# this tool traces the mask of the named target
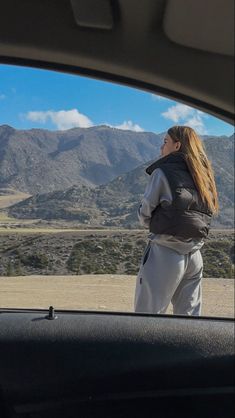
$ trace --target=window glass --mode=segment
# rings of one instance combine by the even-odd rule
[[[138,311],[151,313],[157,297],[161,295],[161,310],[157,313],[197,314],[197,308],[190,310],[197,299],[202,298],[202,315],[230,317],[234,315],[234,151],[234,134],[231,126],[199,110],[163,97],[135,89],[91,79],[48,71],[4,65],[0,66],[0,306],[10,308],[48,308],[51,304],[57,309],[92,310],[134,312],[137,294],[142,291]],[[188,177],[180,180],[165,167],[160,169],[162,176],[152,176],[153,201],[142,200],[151,177],[145,171],[148,166],[163,156],[161,148],[168,131],[173,125],[188,126],[194,129],[203,142],[208,158],[212,163],[219,197],[219,214],[213,218],[209,235],[206,239],[189,237],[175,241],[180,231],[168,220],[169,231],[163,223],[164,231],[149,236],[149,219],[143,217],[149,209],[152,216],[156,208],[151,205],[159,192],[156,185],[159,181],[162,194],[187,189],[191,200],[197,191],[186,187]],[[142,220],[136,215],[142,201],[142,207],[147,204]],[[167,175],[179,180],[174,185],[166,184]],[[197,217],[198,205],[194,211],[187,202],[187,209]],[[202,255],[204,266],[202,280],[200,270],[202,266],[199,249]],[[194,291],[188,289],[195,282]],[[196,282],[203,284],[199,289]],[[183,226],[182,233],[188,229]]]

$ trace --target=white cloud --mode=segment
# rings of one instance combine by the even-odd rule
[[[75,127],[80,127],[85,128],[93,126],[93,122],[86,116],[82,114],[76,109],[55,111],[51,110],[45,111],[30,111],[25,114],[20,116],[25,118],[30,121],[44,124],[48,121],[50,121],[55,125],[58,130],[63,130],[69,129]],[[143,132],[144,130],[139,125],[134,123],[130,120],[128,120],[119,125],[111,125],[105,122],[105,125],[118,129],[125,130],[129,130],[137,132]]]
[[[141,132],[145,131],[137,124],[134,124],[130,119],[129,121],[125,121],[121,124],[116,126],[112,126],[118,129],[125,130],[129,130],[137,132]]]
[[[195,114],[192,118],[188,119],[183,125],[188,126],[192,128],[198,132],[200,134],[206,134],[207,132],[207,131],[201,116],[197,114]]]
[[[177,104],[174,106],[172,106],[168,108],[166,112],[161,113],[161,114],[165,119],[169,119],[175,123],[180,123],[185,126],[189,126],[194,129],[200,134],[204,134],[207,132],[206,128],[204,124],[203,118],[207,118],[207,115],[200,111],[183,104]]]
[[[45,111],[30,111],[24,116],[29,120],[33,122],[38,122],[44,124],[49,120],[55,125],[57,129],[62,130],[66,130],[71,128],[78,127],[87,128],[93,126],[92,122],[87,116],[82,114],[76,109],[69,110],[65,110],[55,111],[51,110]]]
[[[3,100],[7,97],[5,95],[0,93],[0,100]]]
[[[183,119],[184,119],[192,114],[193,110],[193,109],[186,105],[181,104],[177,104],[174,106],[172,106],[167,109],[167,111],[162,113],[162,116],[167,119],[171,120],[176,123]]]
[[[156,94],[151,94],[151,97],[153,101],[167,101],[171,102],[169,101],[173,102],[174,101],[163,96],[160,96]]]

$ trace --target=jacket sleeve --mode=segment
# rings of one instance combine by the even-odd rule
[[[144,226],[149,227],[150,222],[152,213],[156,207],[160,204],[164,204],[168,205],[172,203],[172,195],[168,181],[162,170],[158,167],[151,175],[143,197],[142,201],[138,210],[138,216],[140,223]]]

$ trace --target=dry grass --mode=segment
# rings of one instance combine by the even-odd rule
[[[11,308],[47,308],[51,305],[58,309],[87,310],[91,310],[129,312],[133,312],[133,307],[136,276],[112,275],[83,275],[81,276],[33,276],[11,277],[0,277],[0,306]],[[203,307],[202,314],[206,316],[234,317],[234,281],[231,279],[203,279]]]
[[[6,212],[0,212],[0,222],[3,223],[12,223],[12,222],[16,223],[16,219],[14,218],[10,218]]]
[[[24,220],[18,219],[11,217],[8,216],[7,212],[3,211],[1,212],[0,213],[0,224],[1,224],[4,226],[0,227],[0,231],[1,230],[5,231],[9,225],[11,228],[12,224],[22,224],[26,225],[31,224],[35,221],[33,220]],[[19,230],[22,228],[17,228],[15,229]],[[11,231],[11,229],[7,230],[10,231]]]
[[[0,209],[5,208],[6,208],[23,200],[29,197],[30,195],[31,194],[20,192],[17,192],[7,195],[0,196]]]
[[[111,235],[114,233],[123,233],[131,235],[135,233],[143,233],[143,230],[127,229],[128,230],[118,228],[114,229],[82,229],[78,228],[48,227],[34,227],[36,226],[28,227],[10,227],[8,230],[5,226],[3,227],[0,226],[0,234],[10,234],[14,233],[23,234],[49,234],[64,233],[77,232],[85,234],[100,234]],[[39,220],[19,220],[12,218],[8,218],[11,223],[15,223],[24,225],[32,223]],[[1,217],[0,220],[1,223]]]
[[[20,234],[53,234],[60,233],[65,232],[63,233],[70,232],[75,232],[79,231],[78,229],[74,229],[52,228],[41,228],[31,227],[33,228],[27,227],[19,227],[21,228],[14,227],[10,227],[9,229],[4,227],[0,227],[0,234],[7,234],[7,235],[15,233]],[[15,223],[18,221],[14,220],[14,224]]]
[[[57,227],[53,226],[53,227],[48,226],[40,227],[33,225],[34,223],[39,221],[39,219],[28,219],[30,220],[23,219],[11,218],[4,212],[0,212],[0,225],[2,222],[5,226],[0,226],[0,234],[5,233],[10,234],[15,233],[24,234],[31,233],[29,234],[48,233],[56,233],[77,232],[87,234],[93,233],[98,234],[112,235],[114,233],[123,233],[132,235],[136,233],[142,233],[148,234],[148,231],[144,229],[129,229],[117,228],[92,228],[88,228],[84,229],[82,225],[75,227],[74,226],[69,228],[69,222],[60,222],[64,224],[62,226],[59,222]],[[217,234],[234,235],[234,229],[211,229],[210,234]],[[14,227],[10,226],[12,224],[21,224],[20,228],[19,226]],[[9,222],[9,229],[6,227]],[[32,223],[32,228],[28,227]]]

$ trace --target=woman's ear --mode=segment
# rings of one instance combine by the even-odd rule
[[[177,141],[176,144],[176,151],[180,151],[179,150],[181,146],[181,142],[179,141]]]

